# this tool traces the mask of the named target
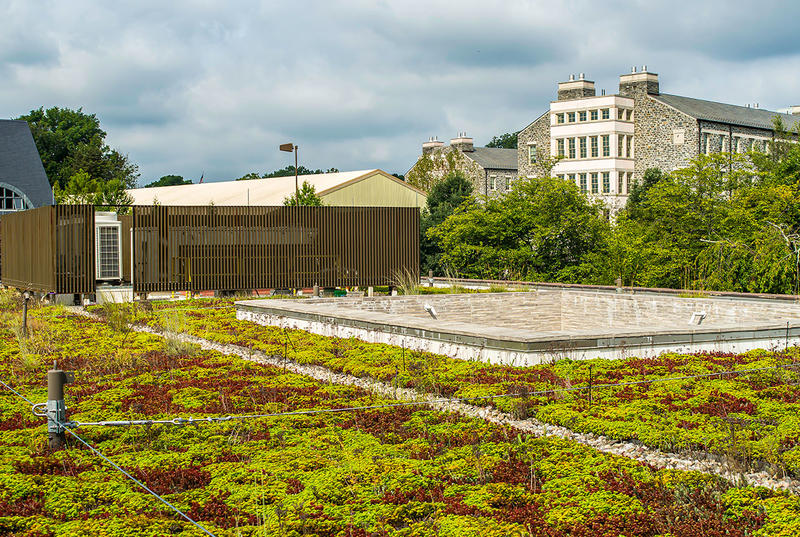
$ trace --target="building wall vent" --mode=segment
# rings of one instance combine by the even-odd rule
[[[122,279],[121,222],[116,220],[116,215],[112,212],[113,218],[109,214],[98,213],[95,223],[96,261],[96,279],[106,281],[118,281]]]

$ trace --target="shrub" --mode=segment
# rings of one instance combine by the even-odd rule
[[[197,350],[197,346],[184,339],[184,335],[186,331],[186,322],[184,312],[177,312],[165,317],[163,321],[164,333],[164,353],[169,357],[190,356],[195,354]]]

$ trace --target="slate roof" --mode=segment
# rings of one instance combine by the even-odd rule
[[[772,120],[776,115],[781,117],[789,130],[793,129],[796,124],[800,123],[800,116],[780,113],[763,109],[734,105],[662,93],[658,95],[651,95],[652,98],[668,105],[690,116],[701,120],[719,122],[741,126],[772,130],[773,126]]]
[[[473,160],[485,169],[494,169],[517,170],[518,166],[518,153],[517,149],[475,147],[473,152],[464,152],[464,155]]]
[[[53,204],[53,193],[44,169],[36,146],[27,122],[19,120],[0,120],[0,183],[5,183],[13,186],[25,194],[33,205],[37,207]]]

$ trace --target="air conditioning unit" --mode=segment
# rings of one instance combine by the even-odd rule
[[[114,280],[118,281],[122,280],[121,222],[117,221],[117,215],[113,212],[96,212],[95,225],[96,280]]]

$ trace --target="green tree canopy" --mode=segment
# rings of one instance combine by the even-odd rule
[[[442,251],[442,263],[462,276],[484,278],[572,281],[582,281],[592,277],[592,267],[586,265],[587,256],[604,245],[609,225],[603,217],[600,202],[590,202],[573,183],[559,179],[546,177],[516,180],[508,194],[482,201],[470,198],[440,225],[428,231],[429,236],[437,241]]]
[[[57,204],[87,204],[96,205],[98,210],[113,210],[124,214],[132,202],[132,198],[126,191],[125,186],[117,178],[104,182],[92,178],[85,170],[79,170],[76,174],[72,175],[63,189],[57,183],[54,187],[54,197]]]
[[[239,178],[236,180],[244,180],[279,177],[295,176],[295,166],[287,166],[287,167],[260,175],[256,172],[250,172]],[[336,173],[340,171],[336,168],[330,168],[326,170],[318,169],[312,170],[300,165],[298,169],[297,175],[310,175],[328,173]]]
[[[28,122],[47,175],[52,186],[65,189],[73,176],[85,172],[97,186],[103,186],[113,181],[128,189],[134,187],[139,176],[138,167],[129,161],[127,156],[105,144],[106,132],[101,129],[99,119],[93,114],[87,114],[80,108],[76,110],[53,107],[46,110],[40,108],[17,118]]]
[[[441,272],[443,268],[440,263],[442,252],[436,240],[428,236],[428,230],[440,225],[448,217],[472,194],[473,186],[461,171],[455,171],[448,174],[444,179],[433,186],[428,194],[426,206],[423,210],[420,221],[420,227],[421,267],[424,274],[431,270]]]
[[[641,182],[635,182],[632,186],[626,204],[627,213],[633,218],[639,218],[643,209],[644,201],[649,190],[663,178],[665,174],[659,168],[647,168],[644,173]]]
[[[145,188],[168,186],[175,186],[179,185],[192,184],[192,181],[188,180],[184,180],[183,176],[175,175],[165,175],[158,180],[145,185]]]
[[[299,189],[299,195],[292,194],[291,196],[285,198],[283,204],[286,206],[300,205],[301,206],[321,206],[325,204],[316,192],[315,187],[306,181],[303,182]],[[299,199],[299,203],[295,202]]]
[[[518,132],[511,133],[505,133],[498,136],[494,136],[486,146],[492,148],[498,148],[517,149],[518,145]]]

